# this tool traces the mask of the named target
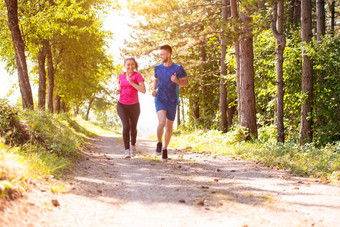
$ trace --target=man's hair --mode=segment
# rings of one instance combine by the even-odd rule
[[[165,50],[169,52],[171,53],[169,54],[172,54],[172,50],[171,46],[167,45],[164,45],[160,47],[160,50]]]

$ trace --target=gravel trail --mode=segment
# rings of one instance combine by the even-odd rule
[[[159,157],[154,156],[155,141],[143,138],[137,138],[137,157],[130,159],[123,159],[123,146],[119,135],[110,135],[93,138],[91,144],[85,152],[85,159],[76,165],[70,179],[66,184],[69,188],[68,193],[55,195],[37,185],[26,197],[11,205],[1,213],[0,226],[140,226],[241,226],[325,226],[329,227],[340,226],[340,186],[322,183],[317,180],[293,175],[281,170],[266,168],[254,163],[243,161],[232,157],[170,149],[168,162],[161,162]]]

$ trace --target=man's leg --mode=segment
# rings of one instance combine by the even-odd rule
[[[169,145],[173,130],[173,123],[175,122],[168,119],[166,119],[165,134],[164,138],[165,142],[164,140],[164,145],[163,149],[167,149],[168,145]]]
[[[157,115],[159,123],[157,129],[157,134],[158,142],[162,143],[162,139],[164,131],[164,128],[166,124],[166,113],[168,113],[164,110],[159,110],[157,113]]]

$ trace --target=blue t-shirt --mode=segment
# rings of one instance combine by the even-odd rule
[[[182,66],[175,63],[174,64],[173,62],[171,66],[167,67],[162,64],[155,66],[154,70],[155,72],[155,78],[158,78],[158,90],[155,99],[156,103],[158,101],[164,104],[165,105],[174,106],[178,105],[179,95],[179,85],[171,81],[171,77],[175,72],[176,74],[178,79],[186,77],[187,75]]]

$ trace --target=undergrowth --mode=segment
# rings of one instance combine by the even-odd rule
[[[6,102],[0,101],[0,125],[2,126],[0,132],[0,199],[5,198],[9,199],[14,198],[16,194],[26,189],[29,182],[37,180],[42,180],[47,182],[53,178],[61,179],[66,172],[71,170],[72,163],[76,161],[81,157],[80,150],[86,145],[87,137],[96,134],[89,131],[81,125],[86,123],[79,124],[78,120],[72,119],[65,114],[50,114],[45,112],[24,110],[17,110],[4,103]]]
[[[275,133],[273,133],[273,126],[267,127],[259,131],[259,139],[245,142],[248,135],[247,130],[238,126],[234,128],[225,134],[216,130],[204,130],[200,129],[190,130],[184,130],[180,129],[174,132],[170,146],[180,149],[194,150],[195,151],[216,153],[226,155],[230,155],[253,161],[259,162],[268,167],[276,167],[289,170],[293,173],[319,178],[333,182],[340,182],[340,141],[323,147],[319,147],[313,144],[308,144],[301,146],[292,141],[288,141],[282,145],[275,142]]]

